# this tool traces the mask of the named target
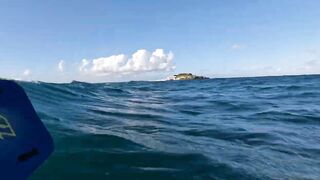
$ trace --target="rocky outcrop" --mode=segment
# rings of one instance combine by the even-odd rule
[[[197,76],[190,73],[182,73],[175,75],[174,76],[167,79],[171,80],[197,80],[206,79],[210,79],[207,77],[201,76]]]

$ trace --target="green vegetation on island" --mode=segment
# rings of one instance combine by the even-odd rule
[[[210,79],[207,77],[201,76],[197,76],[190,73],[179,73],[181,74],[173,75],[175,76],[169,78],[169,80],[197,80],[206,79]]]

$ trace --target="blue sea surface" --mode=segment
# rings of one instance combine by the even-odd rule
[[[34,180],[41,179],[55,180],[68,179],[141,179],[149,180],[164,179],[202,180],[217,179],[320,179],[320,76],[302,76],[218,79],[191,81],[141,82],[107,83],[92,84],[79,82],[74,82],[67,84],[54,84],[38,82],[20,82],[30,98],[38,114],[53,136],[56,148],[54,153],[48,160],[30,179]]]

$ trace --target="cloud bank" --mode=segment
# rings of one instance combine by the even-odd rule
[[[137,73],[145,72],[168,71],[174,70],[176,68],[173,64],[173,60],[174,56],[172,52],[165,53],[163,49],[157,49],[153,52],[149,52],[143,48],[132,54],[130,58],[123,54],[108,56],[110,57],[103,57],[91,60],[83,59],[79,67],[79,71],[83,73],[91,74],[101,76],[105,76],[113,74],[118,74],[123,75]]]
[[[240,68],[229,71],[224,74],[220,75],[222,77],[244,77],[265,76],[272,76],[293,75],[301,75],[316,74],[320,74],[320,60],[315,59],[313,60],[306,61],[299,63],[295,63],[289,64],[285,66],[284,65],[280,66],[274,65],[250,65]]]

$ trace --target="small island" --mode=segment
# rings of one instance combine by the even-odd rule
[[[190,73],[181,73],[179,74],[172,76],[174,77],[169,77],[168,80],[195,80],[210,79],[207,77],[201,76],[197,76]]]

